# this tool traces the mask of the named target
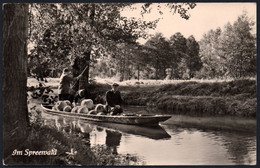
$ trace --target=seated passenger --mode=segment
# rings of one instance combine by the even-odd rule
[[[120,86],[116,83],[115,82],[112,86],[112,90],[106,92],[106,108],[107,112],[111,114],[112,115],[114,115],[121,114],[123,111],[122,107],[121,109],[122,99],[120,93],[118,90],[118,86]]]

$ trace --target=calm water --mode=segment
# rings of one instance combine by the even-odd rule
[[[162,124],[159,126],[154,128],[150,128],[119,124],[90,122],[85,120],[78,120],[51,115],[43,114],[44,124],[51,125],[61,131],[66,129],[75,133],[81,133],[90,143],[92,147],[99,145],[103,145],[109,148],[115,154],[130,154],[138,157],[142,164],[149,165],[256,165],[256,134],[248,133],[221,131],[215,131],[204,129],[203,130],[196,128],[187,126],[183,127],[168,124],[166,125]],[[137,111],[136,108],[127,108],[126,111],[131,112]],[[137,109],[140,113],[145,112],[139,109]]]

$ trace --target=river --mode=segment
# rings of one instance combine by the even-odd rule
[[[167,124],[162,123],[159,127],[150,128],[130,125],[96,122],[92,122],[85,120],[78,120],[71,118],[67,118],[43,113],[42,116],[46,125],[50,125],[61,131],[66,129],[72,132],[80,133],[84,135],[85,139],[89,141],[91,147],[103,145],[110,149],[113,154],[133,155],[137,157],[141,165],[256,165],[256,134],[251,132],[244,132],[225,130],[218,130],[203,128],[185,124],[185,126],[181,126],[167,122]],[[136,108],[124,108],[128,112],[137,112]],[[138,109],[138,112],[142,113],[146,111]],[[171,118],[175,118],[174,114]]]

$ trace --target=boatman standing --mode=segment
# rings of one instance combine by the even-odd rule
[[[116,83],[114,83],[111,90],[106,92],[106,108],[107,112],[111,114],[112,115],[114,115],[121,114],[123,111],[122,107],[121,109],[122,100],[120,92],[118,90],[118,86],[120,86]]]
[[[58,88],[59,100],[69,100],[72,104],[73,100],[73,91],[71,87],[71,82],[75,80],[77,80],[82,76],[81,74],[77,77],[74,78],[71,74],[69,69],[67,68],[66,67],[63,71],[62,76],[61,74],[59,86]]]

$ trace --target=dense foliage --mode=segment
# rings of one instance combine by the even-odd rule
[[[129,3],[106,3],[102,4],[86,3],[83,4],[30,4],[29,35],[29,45],[28,71],[31,75],[35,75],[42,80],[45,76],[58,77],[62,68],[72,66],[74,70],[74,75],[78,75],[89,63],[91,67],[87,69],[81,82],[88,82],[88,78],[97,76],[102,77],[117,77],[121,80],[136,79],[165,79],[168,75],[170,79],[209,78],[229,77],[236,78],[256,75],[256,36],[252,30],[255,23],[245,13],[238,17],[233,24],[229,23],[222,29],[211,30],[203,36],[204,37],[198,43],[193,36],[186,38],[179,32],[175,33],[167,40],[160,32],[150,37],[146,30],[155,28],[160,18],[155,18],[151,21],[146,21],[139,18],[122,16],[122,10],[139,11],[141,16],[157,12],[163,15],[163,9],[168,9],[173,13],[179,13],[182,18],[187,19],[190,17],[188,10],[193,9],[196,5],[193,3],[186,3],[180,4],[176,3],[164,4],[148,3],[137,6]],[[136,41],[140,38],[148,39],[146,43],[142,45]]]
[[[158,33],[148,39],[144,45],[140,45],[124,46],[129,49],[122,56],[115,59],[111,58],[110,60],[101,60],[99,65],[97,65],[95,70],[102,73],[101,77],[112,77],[119,74],[121,80],[125,79],[125,80],[134,78],[137,79],[165,79],[167,76],[167,72],[170,68],[170,79],[179,79],[202,78],[206,79],[225,78],[232,78],[255,77],[256,73],[256,36],[254,33],[254,22],[245,13],[240,16],[237,19],[233,24],[227,23],[223,29],[219,28],[210,31],[204,34],[203,38],[198,43],[192,35],[186,39],[180,32],[178,32],[171,36],[170,39],[166,39],[161,33]],[[118,64],[110,66],[113,62]],[[117,60],[121,58],[120,62]],[[108,68],[113,67],[112,70]]]
[[[95,67],[97,59],[124,58],[127,53],[131,53],[128,46],[137,45],[136,40],[141,37],[146,39],[148,36],[145,30],[155,28],[158,18],[156,18],[152,21],[146,21],[135,18],[128,18],[121,15],[121,11],[127,8],[134,10],[129,3],[98,3],[86,3],[82,4],[30,4],[30,22],[29,39],[30,43],[29,66],[29,72],[41,77],[49,75],[47,70],[61,71],[62,67],[67,67],[73,65],[75,75],[84,69],[90,62],[91,68]],[[141,4],[141,11],[140,15],[148,14],[157,9],[162,14],[161,6],[166,6],[173,14],[178,13],[182,18],[187,19],[190,17],[188,10],[193,9],[196,5],[193,3],[186,3],[180,4],[176,3],[164,4],[156,4],[156,8],[151,3]],[[114,68],[122,73],[118,66],[112,67],[119,62],[115,62],[106,65],[110,68]],[[84,75],[88,80],[89,71],[88,69]],[[58,74],[52,73],[53,77]]]
[[[198,76],[205,78],[227,77],[238,78],[252,76],[250,77],[255,77],[257,70],[256,64],[257,66],[256,57],[257,59],[256,50],[256,34],[254,34],[253,27],[255,23],[248,17],[246,13],[245,13],[240,16],[237,19],[233,24],[227,23],[223,30],[219,28],[215,30],[210,30],[208,33],[204,34],[203,38],[200,42],[200,54],[203,64],[203,68]]]
[[[112,58],[109,60],[100,60],[100,64],[97,64],[95,70],[101,73],[105,73],[100,76],[101,77],[107,76],[104,74],[109,74],[108,77],[113,77],[111,74],[119,74],[121,80],[138,79],[165,79],[167,75],[167,71],[169,71],[170,77],[169,79],[189,79],[194,77],[197,71],[198,71],[202,68],[202,64],[199,55],[199,45],[193,36],[189,36],[187,40],[180,32],[175,33],[177,34],[172,35],[170,39],[165,38],[160,32],[150,37],[144,45],[137,44],[124,46],[124,53],[121,57]],[[118,63],[113,66],[113,73],[111,73],[111,68],[109,72],[109,66],[114,64],[111,62]],[[103,69],[104,66],[107,69]]]

